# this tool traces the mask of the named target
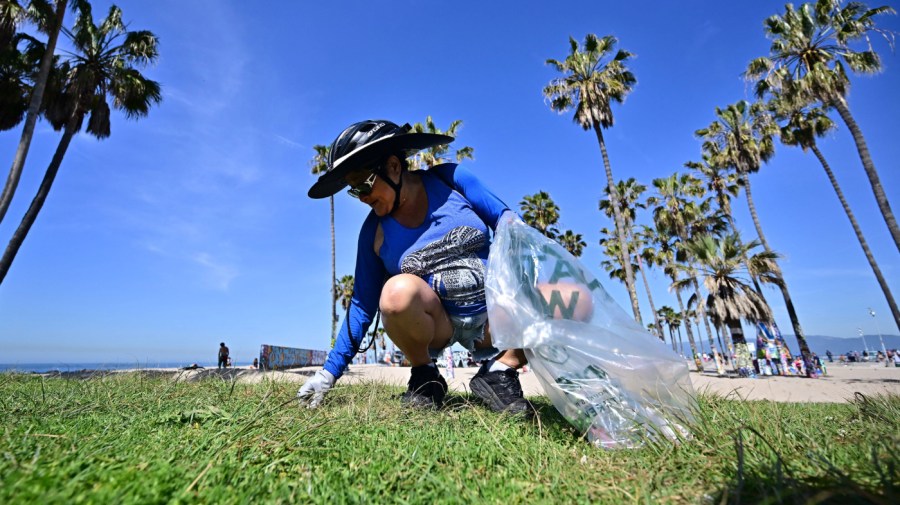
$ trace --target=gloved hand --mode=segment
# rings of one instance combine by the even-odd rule
[[[297,393],[297,397],[301,404],[306,406],[311,409],[317,408],[324,398],[325,394],[329,391],[334,384],[336,379],[331,373],[324,369],[320,369],[316,374],[306,381]]]

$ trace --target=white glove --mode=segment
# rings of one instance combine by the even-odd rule
[[[316,374],[306,381],[297,393],[297,397],[301,404],[306,406],[311,409],[317,408],[324,398],[325,394],[329,391],[334,384],[336,379],[331,373],[324,369],[320,369]]]

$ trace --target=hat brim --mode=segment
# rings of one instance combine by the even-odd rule
[[[383,138],[365,145],[359,149],[337,160],[331,170],[320,176],[316,183],[309,189],[308,194],[309,198],[318,199],[325,198],[333,195],[340,191],[348,185],[345,179],[346,175],[356,170],[365,168],[392,154],[404,153],[409,156],[420,150],[452,142],[455,138],[445,135],[426,133],[407,133]]]

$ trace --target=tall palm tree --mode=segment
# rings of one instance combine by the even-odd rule
[[[556,239],[569,253],[576,257],[580,257],[582,254],[584,249],[587,245],[581,234],[577,234],[570,230],[566,230],[565,232],[557,236]]]
[[[676,293],[682,313],[685,311],[680,293],[684,289],[678,278],[680,270],[685,272],[690,285],[694,290],[695,296],[700,297],[700,289],[689,257],[682,245],[698,231],[707,232],[716,227],[708,224],[707,209],[708,202],[697,203],[692,200],[704,196],[705,191],[699,180],[691,175],[676,173],[668,177],[655,179],[651,182],[657,193],[648,199],[648,205],[653,207],[652,211],[655,230],[656,243],[661,246],[660,252],[670,259],[666,263],[665,269],[672,281],[671,287]],[[716,363],[720,363],[718,351],[714,344],[712,331],[704,308],[700,305],[699,309]],[[688,330],[689,341],[699,370],[702,370],[702,364],[699,360],[690,330]],[[669,243],[669,237],[676,239]],[[719,374],[724,371],[719,367]]]
[[[337,281],[334,292],[335,292],[335,303],[339,302],[343,310],[348,310],[351,304],[354,287],[354,275],[344,275]]]
[[[681,339],[681,333],[680,329],[684,318],[682,313],[673,311],[673,313],[670,319],[670,328],[673,351],[682,355],[683,347],[683,343]],[[675,335],[678,334],[678,341],[676,346]]]
[[[707,190],[713,194],[720,213],[727,221],[731,229],[737,232],[737,227],[733,217],[731,205],[731,199],[738,196],[742,183],[742,179],[738,178],[738,175],[726,167],[712,161],[717,153],[708,152],[703,154],[700,162],[689,161],[685,163],[686,167],[695,170],[705,182]],[[751,273],[751,279],[758,294],[765,299],[765,297],[757,278]],[[711,144],[707,146],[710,150],[715,150],[716,146]],[[748,259],[744,258],[746,264]]]
[[[332,332],[331,337],[332,343],[336,337],[336,331],[338,319],[336,311],[336,302],[337,298],[335,290],[336,274],[336,263],[335,258],[336,252],[335,237],[334,214],[334,196],[329,196],[330,212],[331,252],[331,283],[332,288],[331,297],[332,301],[331,306],[332,310],[331,319]],[[315,175],[323,173],[327,171],[330,146],[322,145],[314,145],[315,156],[310,160],[311,173]]]
[[[547,192],[543,191],[539,192],[529,196],[525,196],[519,203],[522,213],[523,221],[537,230],[546,237],[555,240],[559,234],[559,230],[556,226],[559,220],[559,208]]]
[[[611,102],[622,103],[636,83],[635,77],[628,69],[626,63],[632,54],[620,48],[611,59],[606,60],[614,51],[617,40],[613,35],[600,38],[593,34],[587,34],[582,48],[574,38],[570,37],[570,53],[564,60],[548,59],[547,63],[565,76],[551,80],[542,92],[550,102],[551,109],[561,113],[575,108],[574,121],[586,130],[591,129],[595,132],[602,155],[610,198],[614,203],[613,208],[617,238],[622,245],[626,243],[624,224],[617,202],[618,197],[602,130],[612,127],[614,123]],[[625,282],[631,301],[634,318],[643,327],[631,263],[622,256],[621,263],[625,270]]]
[[[693,170],[697,173],[699,179],[705,182],[706,190],[712,194],[719,210],[728,221],[732,229],[736,229],[731,206],[731,200],[739,195],[742,182],[735,173],[730,171],[725,167],[710,162],[711,154],[702,154],[702,160],[698,162],[694,161],[685,162],[684,166]]]
[[[27,33],[14,33],[9,44],[0,45],[0,131],[7,131],[12,129],[22,122],[26,115],[29,105],[33,81],[39,70],[41,60],[46,53],[44,44]]]
[[[707,304],[717,316],[721,323],[728,328],[735,345],[746,344],[740,320],[747,320],[754,323],[771,320],[771,314],[768,305],[744,279],[741,275],[747,273],[744,260],[754,248],[760,245],[757,240],[744,245],[737,234],[733,233],[720,238],[707,235],[697,237],[684,245],[697,261],[697,267],[709,296]],[[776,283],[781,281],[774,273],[774,264],[775,254],[767,251],[753,255],[751,262],[759,270],[766,270],[760,274],[765,281]]]
[[[352,302],[355,281],[353,275],[344,275],[333,284],[332,293],[334,297],[332,305],[339,303],[346,314],[349,309]],[[334,347],[336,336],[332,336],[331,347]]]
[[[43,31],[48,34],[48,40],[42,55],[38,72],[34,79],[30,98],[25,116],[25,123],[7,179],[0,196],[0,221],[2,223],[17,188],[30,146],[43,99],[46,86],[51,70],[56,46],[63,22],[68,0],[56,0],[55,11],[47,1],[30,1],[28,9],[22,9],[18,2],[7,0],[0,11],[2,31],[7,32],[10,26],[15,27],[18,16],[28,17]],[[80,8],[88,3],[84,0],[73,0],[73,6]]]
[[[651,253],[645,251],[644,258],[652,265],[661,267],[664,273],[671,281],[671,285],[677,283],[681,270],[677,262],[679,243],[679,239],[666,230],[662,230],[656,227],[645,227],[644,234],[649,243],[655,244]],[[698,352],[691,326],[686,323],[685,328],[698,373],[703,371],[703,365]],[[675,292],[680,312],[688,315],[679,290],[669,289]],[[697,336],[702,348],[702,339],[698,322]]]
[[[601,260],[600,265],[609,275],[609,279],[615,279],[624,284],[626,281],[626,274],[625,269],[620,260],[621,257],[630,257],[633,261],[633,256],[622,252],[622,247],[618,239],[616,233],[608,228],[604,227],[600,229],[601,236],[599,243],[602,249],[604,259]],[[632,262],[631,267],[632,271],[637,270],[639,266]]]
[[[660,328],[662,323],[656,315],[658,314],[649,287],[647,280],[646,270],[654,267],[660,264],[660,259],[655,244],[655,235],[650,228],[646,226],[642,226],[640,231],[634,234],[637,249],[635,256],[639,260],[638,265],[648,296],[649,303],[654,313],[655,324]]]
[[[759,239],[768,254],[773,251],[766,240],[752,196],[749,174],[757,172],[762,164],[774,155],[774,137],[778,132],[777,125],[760,101],[751,105],[746,101],[742,100],[723,109],[716,107],[718,119],[705,128],[696,131],[696,135],[703,140],[703,150],[712,156],[711,162],[734,169],[742,181],[749,208]],[[804,359],[808,362],[810,358],[810,352],[786,282],[776,264],[775,274],[779,277],[778,286],[781,290],[790,319]]]
[[[896,12],[891,7],[885,6],[869,9],[863,2],[853,1],[843,6],[842,0],[818,0],[815,4],[805,3],[798,9],[787,3],[784,15],[773,15],[765,21],[765,33],[772,41],[768,56],[755,59],[748,66],[745,77],[757,80],[756,91],[759,97],[772,93],[789,95],[793,101],[817,102],[836,110],[848,128],[855,142],[859,156],[881,212],[897,248],[900,250],[900,228],[891,208],[862,131],[851,112],[846,98],[850,85],[845,65],[854,73],[873,74],[881,70],[880,59],[868,36],[873,33],[884,34],[892,46],[893,34],[877,27],[875,23],[877,16]],[[857,40],[865,40],[864,50],[858,51],[849,46]]]
[[[664,323],[669,330],[670,341],[674,351],[674,339],[672,331],[673,326],[672,321],[676,314],[676,312],[670,306],[664,305],[657,310],[657,319]],[[660,335],[661,340],[665,341],[663,337],[664,336]]]
[[[848,218],[859,242],[891,309],[896,325],[900,330],[900,311],[885,278],[880,269],[857,221],[829,164],[817,145],[816,139],[823,137],[826,133],[834,128],[834,124],[822,108],[805,106],[793,106],[783,100],[773,100],[771,103],[777,118],[783,121],[780,131],[780,139],[785,145],[799,146],[804,152],[808,150],[812,151],[824,169],[829,180]]]
[[[60,95],[49,101],[45,114],[54,128],[64,130],[60,141],[35,197],[11,239],[0,261],[0,284],[5,277],[16,255],[45,201],[73,136],[79,131],[87,117],[86,132],[100,139],[109,137],[111,108],[107,100],[112,99],[112,107],[121,111],[129,118],[138,118],[147,115],[151,107],[161,101],[160,84],[141,75],[137,68],[151,64],[158,58],[158,45],[156,36],[151,31],[128,31],[122,20],[122,11],[117,7],[112,5],[107,16],[99,26],[94,23],[90,3],[79,3],[79,14],[71,31],[63,30],[71,39],[74,52],[63,66],[64,83]]]
[[[624,226],[626,245],[625,255],[634,259],[642,280],[655,323],[662,333],[662,329],[644,268],[643,259],[640,251],[644,244],[639,234],[635,234],[633,230],[638,208],[646,208],[642,200],[642,196],[647,187],[632,177],[625,181],[621,180],[616,183],[616,191],[619,196],[618,203]],[[608,217],[613,218],[612,199],[600,199],[598,208]],[[609,188],[604,188],[604,193],[609,197]]]
[[[441,144],[424,150],[419,152],[410,160],[412,170],[429,168],[447,161],[446,155],[449,151],[449,145],[445,144]],[[453,120],[445,132],[437,128],[430,114],[426,119],[425,123],[415,123],[412,127],[413,132],[421,133],[442,134],[454,137],[457,137],[459,128],[463,125],[463,120]],[[458,164],[465,159],[474,159],[474,150],[471,146],[466,146],[455,150],[454,158]]]

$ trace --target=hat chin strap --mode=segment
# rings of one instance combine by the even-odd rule
[[[400,193],[403,183],[403,170],[400,171],[399,179],[399,183],[394,183],[383,169],[378,175],[395,191],[395,197],[393,205],[391,209],[388,214],[392,214],[399,207],[400,201]]]

